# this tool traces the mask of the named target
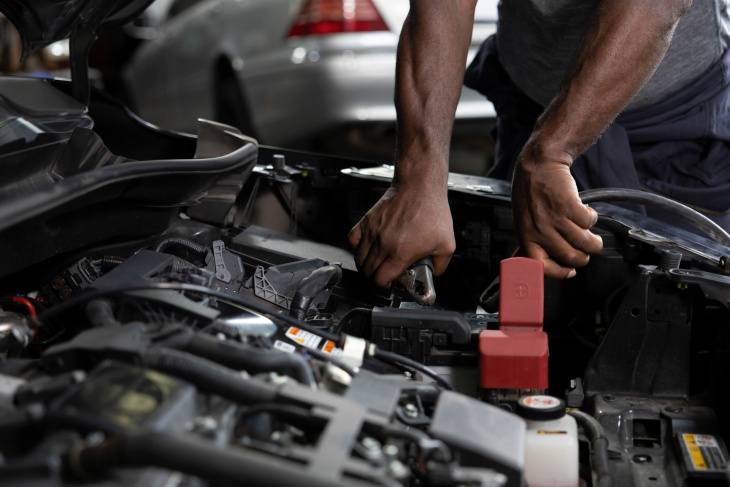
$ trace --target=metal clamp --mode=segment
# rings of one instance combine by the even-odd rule
[[[433,279],[434,264],[430,255],[420,259],[413,264],[400,275],[397,280],[408,292],[415,302],[422,306],[432,306],[436,299],[436,294]]]

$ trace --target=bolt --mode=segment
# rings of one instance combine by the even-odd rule
[[[383,447],[383,451],[386,460],[387,470],[388,474],[393,478],[398,480],[406,478],[409,473],[408,468],[397,458],[398,452],[398,448],[394,445],[388,444]]]
[[[410,379],[412,378],[412,373],[408,371],[405,371],[404,374],[405,378]]]
[[[632,457],[632,460],[636,463],[647,463],[651,462],[652,458],[651,456],[642,454],[637,454]]]
[[[367,459],[372,460],[378,460],[382,458],[383,454],[380,443],[375,439],[371,437],[366,437],[361,441],[362,445],[365,449],[364,455]]]
[[[411,403],[409,403],[404,406],[404,411],[406,416],[410,418],[415,418],[419,416],[419,410],[417,406]]]
[[[612,402],[616,401],[616,397],[614,395],[609,393],[602,396],[604,401],[608,402]]]
[[[51,283],[52,288],[57,291],[61,289],[65,286],[65,282],[63,278],[59,276],[55,276],[57,277],[54,277]]]
[[[371,450],[380,449],[380,443],[375,439],[371,437],[366,437],[362,439],[362,444],[366,449]]]
[[[60,290],[59,295],[62,300],[65,300],[71,297],[73,293],[71,289],[67,287],[65,287]]]
[[[208,438],[211,438],[215,437],[218,426],[218,422],[213,418],[209,416],[205,416],[201,417],[197,417],[194,421],[194,430],[201,435]]]
[[[668,406],[663,409],[667,412],[676,414],[681,413],[683,412],[683,408],[676,406]]]
[[[277,170],[283,169],[286,165],[286,160],[284,155],[280,154],[275,154],[273,157],[273,164],[272,164],[274,169]]]
[[[496,473],[493,477],[493,485],[495,485],[495,487],[500,487],[506,485],[508,481],[508,477],[505,474],[501,473]]]
[[[416,272],[412,269],[408,269],[407,273],[409,276],[413,276],[415,273]]]

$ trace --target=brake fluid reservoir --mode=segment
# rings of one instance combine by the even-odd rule
[[[565,403],[561,400],[550,396],[536,395],[521,398],[517,405],[517,413],[525,419],[527,423],[525,469],[525,479],[528,487],[579,487],[578,439],[575,419],[565,414]]]

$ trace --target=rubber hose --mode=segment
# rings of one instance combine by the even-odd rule
[[[226,367],[237,370],[245,370],[251,373],[267,372],[271,371],[283,374],[291,377],[303,384],[310,386],[316,385],[313,371],[305,359],[300,354],[291,354],[273,350],[260,349],[240,344],[228,343],[208,335],[196,334],[186,348],[187,352],[209,359]]]
[[[253,380],[246,380],[237,372],[206,359],[195,356],[185,352],[164,349],[158,350],[153,349],[142,354],[144,363],[153,368],[190,382],[199,389],[210,393],[214,393],[238,403],[249,404],[272,401],[277,397],[278,388],[270,384]]]
[[[268,487],[274,485],[295,485],[303,487],[340,487],[342,479],[325,477],[314,470],[304,468],[291,462],[280,460],[265,453],[239,448],[222,448],[208,441],[192,437],[180,436],[174,437],[164,433],[150,432],[128,437],[109,440],[95,446],[83,448],[76,454],[76,459],[68,462],[68,466],[81,477],[119,466],[155,466],[183,473],[204,479],[215,485],[245,485],[249,487]],[[347,478],[347,484],[356,487],[372,486],[370,482]]]
[[[610,471],[608,452],[608,441],[603,428],[597,420],[591,416],[581,411],[569,411],[568,414],[574,418],[584,429],[588,438],[591,442],[591,465],[597,476],[597,487],[613,487],[614,483]]]
[[[98,298],[89,302],[86,307],[86,316],[92,326],[98,328],[109,326],[119,327],[123,324],[115,318],[112,306],[109,300],[102,298]]]
[[[219,321],[215,321],[208,326],[203,330],[210,333],[222,333],[230,338],[237,338],[241,336],[241,333],[238,327],[225,322]]]
[[[724,229],[704,215],[695,210],[668,198],[655,194],[637,190],[616,188],[604,188],[582,191],[579,195],[583,203],[605,202],[612,201],[639,204],[655,208],[678,217],[706,233],[713,240],[725,246],[730,246],[730,236]]]
[[[166,237],[156,242],[152,248],[153,251],[158,252],[163,252],[170,247],[182,247],[195,253],[203,256],[208,252],[208,248],[189,239],[181,237]]]
[[[292,300],[290,308],[290,315],[302,320],[304,319],[311,304],[315,297],[322,292],[335,286],[342,278],[342,268],[338,265],[326,265],[315,270],[308,276],[302,280],[297,289]]]

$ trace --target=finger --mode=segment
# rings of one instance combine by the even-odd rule
[[[577,274],[574,268],[561,265],[549,257],[547,252],[539,245],[533,242],[528,242],[521,248],[523,253],[528,257],[541,261],[544,265],[544,273],[545,277],[555,279],[564,279],[573,277]]]
[[[577,225],[584,229],[588,229],[597,223],[598,215],[594,209],[581,203],[575,205],[571,205],[571,207],[566,213],[569,219],[573,221]]]
[[[358,222],[351,230],[348,235],[348,240],[350,244],[353,249],[357,248],[361,240],[362,232],[360,226],[360,222]]]
[[[376,284],[381,287],[387,289],[391,288],[392,281],[405,271],[408,266],[409,265],[399,259],[389,258],[391,259],[384,259],[373,274],[373,279]]]
[[[580,227],[570,220],[564,219],[560,224],[557,230],[566,241],[575,249],[587,254],[597,254],[601,251],[603,244],[601,237],[592,233],[591,231]]]
[[[362,234],[362,228],[359,229],[360,234],[360,238],[357,245],[353,251],[353,256],[356,264],[359,269],[362,269],[363,264],[369,254],[370,254],[372,245],[372,240],[367,234],[365,235]]]
[[[551,228],[548,232],[542,233],[538,239],[533,239],[530,243],[538,245],[556,262],[567,268],[583,267],[588,263],[590,259],[588,254],[575,248],[555,229]]]
[[[368,251],[361,261],[360,269],[362,273],[369,277],[373,276],[375,272],[387,256],[382,249],[382,245],[376,243],[370,246]]]
[[[449,242],[444,249],[436,253],[432,254],[432,257],[434,265],[434,275],[438,276],[442,275],[445,271],[455,250],[455,242]]]

